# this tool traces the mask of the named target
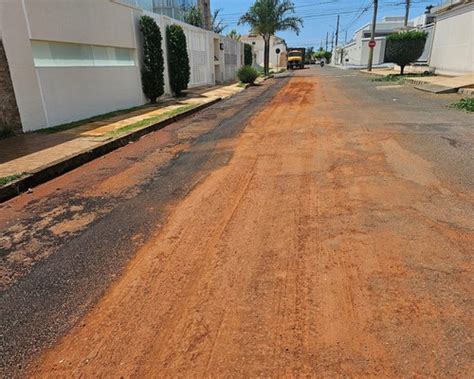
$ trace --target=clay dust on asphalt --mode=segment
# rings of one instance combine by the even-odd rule
[[[463,192],[436,175],[432,164],[399,144],[396,137],[358,127],[358,121],[383,125],[389,109],[362,109],[359,100],[345,95],[335,82],[319,76],[294,76],[270,103],[253,117],[241,134],[223,141],[213,148],[233,151],[230,162],[210,174],[175,206],[162,229],[139,250],[120,278],[86,317],[33,365],[30,374],[35,377],[102,377],[307,376],[331,377],[338,376],[464,376],[473,371],[470,308],[472,268],[469,259],[473,240],[472,193]]]

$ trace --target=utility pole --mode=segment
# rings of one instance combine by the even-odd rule
[[[378,0],[374,0],[374,9],[372,22],[371,29],[371,37],[370,41],[375,41],[375,36],[376,24],[378,8]],[[373,61],[374,49],[372,46],[369,51],[368,71],[372,71]]]
[[[406,0],[406,6],[404,22],[404,26],[406,27],[408,26],[408,22],[410,9],[410,5],[411,1],[410,0]]]
[[[333,51],[334,47],[334,32],[332,32],[331,43],[331,52]]]
[[[328,51],[328,33],[327,31],[326,38],[325,51]]]
[[[340,19],[340,15],[338,15],[337,18],[336,35],[335,44],[336,48],[337,48],[339,40],[339,29]]]
[[[344,44],[347,44],[347,36],[348,32],[346,29],[345,33],[345,37]]]

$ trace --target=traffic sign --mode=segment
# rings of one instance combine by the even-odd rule
[[[368,46],[371,48],[375,48],[376,44],[376,41],[374,40],[370,40]]]

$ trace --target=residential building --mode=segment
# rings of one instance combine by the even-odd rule
[[[286,68],[287,64],[287,46],[285,40],[277,36],[272,36],[270,40],[270,51],[269,64],[270,68]],[[243,35],[240,41],[248,44],[252,46],[253,52],[253,59],[254,65],[262,67],[264,66],[264,41],[262,36],[254,34],[247,35]]]
[[[371,38],[371,32],[372,24],[368,23],[357,30],[356,31],[352,40],[345,45],[334,49],[332,63],[339,64],[357,66],[362,66],[367,65],[370,49],[368,45]],[[376,46],[374,49],[374,57],[373,64],[378,65],[384,63],[385,59],[385,46],[386,44],[385,37],[404,27],[404,16],[391,16],[384,18],[376,23],[375,36]],[[409,21],[409,26],[413,26],[413,21]]]
[[[474,73],[474,0],[452,0],[446,2],[440,6],[432,8],[432,13],[436,19],[434,36],[429,64],[432,70],[439,74],[452,75],[460,75]]]
[[[155,19],[164,37],[167,25],[178,24],[184,29],[191,69],[189,88],[217,83],[236,79],[236,71],[243,65],[243,52],[242,43],[185,23],[161,14],[146,10],[125,0],[67,1],[49,0],[23,0],[19,1],[0,1],[0,98],[2,102],[0,109],[0,120],[24,131],[32,131],[76,121],[100,114],[145,104],[147,100],[143,95],[141,82],[142,46],[139,19],[144,14]],[[171,95],[168,71],[166,43],[163,42],[165,69],[165,95]]]
[[[185,9],[186,9],[193,5],[197,6],[197,0],[116,0],[118,1],[122,1],[129,4],[150,12],[165,15],[174,19],[182,21],[184,20]]]
[[[472,74],[474,70],[474,0],[449,0],[436,7],[429,6],[424,14],[409,21],[408,27],[426,31],[428,36],[424,51],[420,58],[415,63],[419,65],[426,65],[428,69],[438,74],[455,75]],[[351,42],[335,49],[333,63],[350,66],[366,66],[368,61],[371,24],[367,24],[355,32],[354,37]],[[385,63],[385,39],[387,35],[403,29],[403,17],[387,17],[377,23],[375,38],[377,44],[374,50],[374,65],[379,65]]]

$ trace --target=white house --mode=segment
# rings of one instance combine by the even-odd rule
[[[236,72],[243,63],[243,44],[218,35],[212,32],[192,26],[166,16],[146,11],[127,0],[61,1],[53,0],[24,0],[19,1],[0,1],[0,33],[4,54],[0,54],[1,64],[9,69],[0,71],[0,98],[11,99],[12,86],[14,94],[16,110],[0,107],[0,122],[14,117],[15,111],[20,115],[22,131],[31,131],[66,123],[117,110],[145,104],[146,100],[142,92],[140,69],[142,44],[138,21],[144,13],[155,19],[165,37],[166,26],[175,23],[182,26],[186,35],[191,71],[190,88],[235,79]],[[165,93],[170,94],[167,70],[167,60],[165,55]],[[166,55],[166,43],[162,44]]]
[[[281,38],[276,36],[272,36],[270,40],[270,57],[269,62],[270,68],[286,68],[287,62],[287,48],[285,40]],[[253,61],[255,65],[262,67],[264,66],[264,42],[263,37],[253,34],[241,36],[241,41],[248,44],[252,46],[253,50]],[[279,49],[280,53],[276,53]]]
[[[358,66],[362,66],[367,65],[370,49],[368,45],[371,35],[371,23],[368,23],[355,31],[353,39],[350,42],[343,46],[335,49],[332,60],[334,64],[338,64]],[[384,63],[385,53],[385,37],[400,29],[404,26],[404,17],[390,16],[391,17],[386,17],[376,23],[375,37],[376,45],[374,49],[374,57],[373,64],[376,65]],[[414,25],[411,21],[409,24]]]
[[[474,73],[474,0],[451,0],[438,7],[432,8],[432,13],[436,18],[434,37],[432,45],[431,54],[429,65],[437,74],[454,75],[461,75],[470,73]]]
[[[428,33],[428,37],[423,54],[416,63],[429,66],[430,70],[438,74],[453,75],[469,74],[474,72],[474,0],[449,0],[438,7],[429,7],[426,13],[409,21],[408,27],[424,30]],[[371,24],[367,24],[355,32],[353,40],[344,46],[335,48],[333,63],[356,66],[366,66],[368,61],[370,33]],[[403,17],[386,17],[376,25],[376,39],[377,44],[374,50],[374,65],[384,64],[385,52],[385,37],[403,27]]]

